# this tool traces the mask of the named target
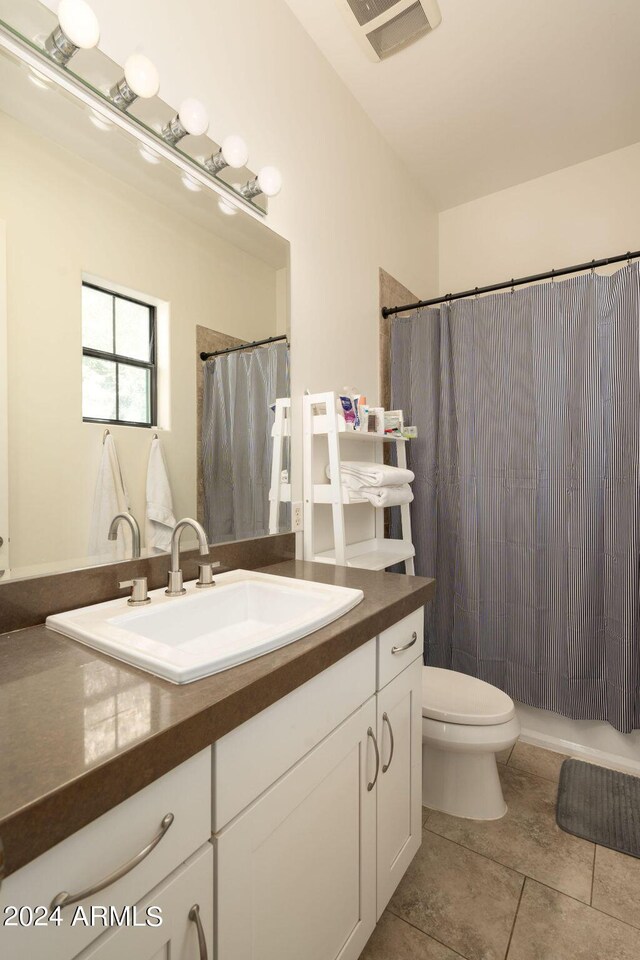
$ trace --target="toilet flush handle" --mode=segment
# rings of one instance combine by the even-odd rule
[[[413,631],[411,639],[408,643],[400,646],[393,646],[390,652],[394,655],[405,651],[414,645],[418,641],[417,632]]]

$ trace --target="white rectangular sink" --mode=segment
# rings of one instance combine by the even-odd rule
[[[164,589],[150,591],[151,603],[139,608],[129,607],[125,598],[98,604],[48,617],[47,627],[102,652],[175,683],[187,683],[232,667],[295,641],[333,621],[361,602],[364,594],[359,590],[241,570],[217,575],[215,586],[198,590],[194,582],[186,584],[187,594],[174,598],[165,597]]]

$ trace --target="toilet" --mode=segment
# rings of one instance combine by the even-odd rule
[[[497,770],[496,754],[513,746],[521,731],[512,699],[502,691],[484,681],[455,671],[425,666],[422,677],[422,732],[423,772],[422,797],[424,806],[463,818],[489,820],[500,819],[507,811]]]

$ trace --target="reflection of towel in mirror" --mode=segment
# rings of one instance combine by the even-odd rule
[[[119,462],[114,439],[111,434],[107,434],[104,439],[101,458],[96,483],[90,529],[88,552],[89,556],[108,556],[118,558],[131,558],[132,547],[131,532],[127,524],[119,523],[117,541],[108,541],[108,532],[113,517],[119,512],[129,512],[129,498]]]
[[[369,486],[374,487],[388,486],[388,487],[411,483],[415,478],[414,473],[410,470],[373,462],[342,461],[340,467],[342,483],[353,489]],[[327,477],[331,480],[330,467],[328,465],[326,471]]]
[[[363,497],[377,507],[389,507],[413,502],[414,496],[408,483],[396,486],[361,487],[358,492],[359,496]]]
[[[148,464],[146,488],[146,506],[145,539],[146,547],[167,552],[170,548],[172,531],[176,523],[173,511],[172,495],[160,440],[156,437],[152,440]]]

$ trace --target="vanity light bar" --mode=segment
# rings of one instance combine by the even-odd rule
[[[100,31],[98,20],[86,0],[60,0],[57,13],[59,23],[43,43],[49,57],[59,66],[65,67],[79,49],[90,49],[99,45]],[[148,99],[157,95],[160,84],[158,72],[153,63],[141,53],[134,53],[125,61],[123,77],[110,88],[108,96],[113,105],[124,114],[138,98]],[[206,109],[200,101],[194,98],[186,98],[177,113],[161,130],[162,139],[173,148],[187,135],[200,136],[208,132],[209,120]],[[238,169],[246,166],[248,159],[247,144],[236,134],[226,137],[218,151],[200,162],[208,174],[216,176],[227,167]],[[282,177],[277,168],[270,166],[261,169],[257,176],[242,186],[233,184],[243,198],[249,202],[261,194],[267,197],[277,196],[282,187]],[[224,212],[231,212],[225,205]]]

